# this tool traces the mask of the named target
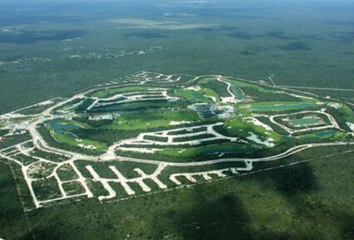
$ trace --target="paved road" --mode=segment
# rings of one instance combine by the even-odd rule
[[[43,121],[44,119],[33,122],[28,128],[28,129],[34,141],[36,147],[45,151],[50,151],[55,152],[61,154],[68,155],[75,159],[79,159],[91,161],[126,161],[143,163],[148,164],[165,164],[169,166],[183,167],[194,166],[201,166],[229,162],[243,162],[247,161],[252,162],[260,162],[273,161],[281,159],[310,148],[332,146],[345,145],[349,144],[354,146],[354,142],[350,143],[345,142],[327,143],[310,144],[300,145],[292,148],[280,154],[268,157],[260,158],[232,158],[218,159],[200,162],[187,163],[169,162],[149,160],[140,159],[123,157],[118,156],[116,157],[112,154],[105,154],[110,156],[110,158],[100,158],[96,156],[91,156],[72,152],[61,149],[55,148],[47,145],[47,144],[37,130],[36,126]],[[52,110],[69,102],[76,98],[82,98],[86,94],[98,90],[121,86],[121,87],[126,86],[133,85],[131,84],[116,84],[114,85],[94,88],[77,94],[72,97],[65,100],[51,107],[44,111],[41,115],[43,116],[52,117],[51,112]],[[354,91],[354,89],[339,89],[337,90],[350,91]],[[200,76],[191,80],[191,82],[197,80],[204,76]],[[293,86],[278,86],[281,87],[287,87],[291,88]],[[315,89],[327,89],[325,88],[312,88]],[[297,88],[305,88],[305,87],[294,87]],[[327,88],[333,90],[336,88]],[[220,76],[216,76],[214,77],[220,78]],[[308,86],[307,89],[311,89]],[[109,153],[110,151],[106,152]]]
[[[267,157],[259,158],[232,158],[218,159],[199,162],[186,163],[170,162],[150,160],[138,159],[134,158],[124,157],[118,156],[116,160],[121,161],[134,162],[148,164],[160,164],[162,163],[168,166],[181,167],[202,166],[216,164],[220,163],[241,162],[266,162],[278,160],[282,159],[308,149],[317,147],[340,146],[350,145],[354,145],[354,142],[337,142],[333,143],[327,143],[307,144],[301,145],[291,148],[284,152],[276,155]]]
[[[321,90],[338,91],[347,91],[354,92],[354,89],[350,89],[334,88],[329,88],[315,87],[311,87],[295,86],[279,85],[276,86],[279,88],[289,88],[302,89],[306,89]]]

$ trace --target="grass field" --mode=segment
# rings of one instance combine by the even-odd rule
[[[234,153],[251,153],[255,150],[252,147],[244,145],[232,143],[220,143],[222,144],[211,145],[199,147],[185,148],[181,148],[165,149],[161,151],[157,152],[157,154],[179,158],[187,158],[192,159],[193,157],[197,157],[204,156],[210,154]]]
[[[278,112],[290,110],[300,110],[308,108],[315,107],[317,103],[309,102],[266,102],[262,103],[255,103],[240,105],[239,108],[241,109],[245,109],[252,112]]]
[[[208,88],[216,92],[217,93],[219,97],[230,97],[230,93],[227,90],[227,84],[223,82],[218,81],[213,79],[212,80],[208,79],[203,79],[200,83],[203,87]]]
[[[107,149],[107,145],[103,143],[100,142],[87,139],[84,139],[76,138],[72,136],[65,134],[54,134],[53,138],[59,143],[78,147],[82,146],[82,148],[85,148],[97,150],[105,150]]]
[[[206,94],[201,91],[185,90],[179,89],[175,91],[175,94],[180,97],[182,97],[188,100],[190,100],[194,102],[211,102],[211,101],[207,96]],[[213,91],[211,90],[207,90],[205,91],[209,93]]]
[[[346,135],[346,134],[340,131],[332,130],[328,130],[324,131],[312,133],[309,133],[299,136],[300,139],[316,139],[333,140],[339,140],[343,139]]]
[[[209,100],[202,92],[190,90],[185,90],[179,89],[175,91],[175,94],[180,97],[182,97],[188,100],[190,100],[196,102],[210,102],[210,98]]]
[[[343,105],[338,109],[341,119],[342,117],[344,121],[350,122],[354,122],[354,113],[348,106],[344,105]]]
[[[114,121],[112,124],[101,127],[103,128],[111,128],[115,130],[141,130],[153,128],[167,127],[171,126],[171,122],[192,122],[196,121],[200,119],[196,112],[187,110],[181,110],[183,111],[167,112],[162,112],[148,113],[138,116],[135,114],[128,114],[121,117]]]
[[[257,126],[250,122],[245,119],[237,118],[231,118],[233,119],[228,119],[225,123],[224,129],[228,132],[233,136],[238,136],[244,139],[246,139],[251,136],[251,132],[257,135],[262,140],[268,140],[270,137],[274,143],[277,144],[282,144],[283,140],[282,136],[272,131],[268,131],[264,128],[261,126]]]
[[[117,94],[124,93],[139,91],[149,90],[149,87],[121,87],[119,88],[115,88],[107,90],[103,90],[96,92],[95,91],[92,95],[92,97],[103,98],[108,98],[113,96]]]
[[[135,111],[147,109],[160,109],[183,106],[184,102],[169,102],[166,100],[153,100],[155,101],[150,101],[132,102],[128,103],[116,104],[108,106],[100,107],[95,108],[88,112],[97,113],[111,112],[120,111]]]

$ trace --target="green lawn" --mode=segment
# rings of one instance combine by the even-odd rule
[[[181,158],[191,158],[203,155],[222,153],[251,153],[253,150],[251,146],[249,145],[243,145],[235,143],[231,143],[227,142],[226,143],[216,144],[205,146],[189,148],[177,148],[163,149],[162,151],[158,151],[157,154]]]
[[[254,112],[276,112],[292,110],[302,110],[308,108],[310,108],[316,106],[316,102],[256,102],[258,103],[243,104],[239,105],[239,109]]]
[[[112,124],[101,127],[104,128],[111,128],[115,130],[144,130],[153,128],[166,127],[170,126],[170,122],[184,122],[182,121],[192,122],[200,120],[199,116],[196,112],[188,110],[184,110],[180,111],[174,111],[145,113],[143,114],[129,114],[123,115],[115,120]],[[178,128],[178,126],[175,127]]]
[[[338,111],[341,117],[345,121],[351,122],[354,123],[354,112],[347,106],[343,104],[339,109],[338,107]]]
[[[150,89],[150,87],[121,87],[117,88],[114,88],[100,91],[96,92],[91,96],[95,97],[100,98],[105,98],[110,97],[116,94],[129,92],[142,91]]]
[[[215,98],[217,101],[218,102],[220,101],[219,96],[214,90],[207,88],[201,88],[200,92],[204,95],[211,98]]]
[[[107,150],[107,144],[96,141],[91,140],[87,139],[75,138],[74,136],[67,134],[52,134],[54,139],[59,143],[64,144],[68,144],[68,145],[80,147],[81,144],[88,147],[94,146],[94,150]]]
[[[227,119],[225,123],[224,129],[232,135],[234,136],[238,136],[245,139],[251,136],[251,132],[257,135],[262,140],[268,140],[266,139],[271,138],[273,139],[275,144],[280,144],[284,141],[281,135],[276,133],[272,131],[268,131],[264,128],[261,126],[256,125],[251,122],[241,118],[230,118],[232,119]]]
[[[211,100],[205,96],[202,92],[192,90],[178,89],[179,90],[175,90],[175,94],[180,97],[182,97],[188,100],[196,102],[210,102]]]
[[[61,125],[72,125],[77,126],[81,128],[91,128],[88,124],[81,122],[73,120],[65,119],[60,119],[60,121],[58,121],[58,124]]]
[[[297,101],[314,102],[319,101],[319,100],[315,98],[311,99],[297,95],[295,96],[281,90],[272,89],[269,87],[265,87],[260,85],[242,81],[236,81],[234,80],[237,84],[244,92],[252,97],[257,101]],[[231,79],[230,82],[232,81]]]
[[[318,139],[335,140],[342,140],[346,135],[346,133],[340,131],[334,130],[324,130],[326,131],[322,131],[313,133],[309,133],[302,135],[297,138],[301,139]]]
[[[205,88],[211,89],[216,92],[219,97],[229,97],[231,96],[227,89],[228,87],[229,86],[225,83],[214,79],[212,80],[205,80],[205,79],[201,81],[200,80],[199,85],[204,87]]]
[[[297,119],[291,119],[289,122],[290,125],[295,126],[311,125],[320,123],[321,121],[321,119],[315,118],[301,118]]]

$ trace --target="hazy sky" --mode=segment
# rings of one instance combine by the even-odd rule
[[[340,8],[344,8],[350,11],[354,8],[354,0],[0,0],[0,6],[4,7],[8,6],[14,9],[19,5],[21,7],[30,6],[28,7],[48,6],[53,5],[51,4],[70,6],[70,4],[76,5],[76,9],[81,5],[97,5],[102,4],[102,8],[111,3],[119,7],[120,2],[126,6],[138,6],[141,8],[145,6],[155,6],[163,4],[168,5],[171,7],[176,5],[180,7],[196,6],[196,5],[201,7],[206,6],[210,7],[217,6],[226,7],[230,6],[235,7],[255,7],[266,6],[270,7],[278,5],[290,8],[314,7],[319,8],[329,8],[333,7]],[[0,9],[0,11],[5,9]]]
[[[52,3],[50,2],[57,3],[74,3],[97,2],[97,3],[104,2],[110,2],[114,3],[125,2],[142,2],[146,3],[151,2],[149,3],[160,2],[166,3],[181,2],[188,2],[192,3],[192,2],[196,3],[198,2],[202,4],[203,2],[208,3],[212,3],[217,4],[218,2],[223,3],[233,3],[252,2],[256,3],[257,2],[264,3],[271,2],[288,3],[292,2],[297,3],[305,3],[309,2],[324,3],[334,3],[344,2],[351,3],[354,1],[352,0],[0,0],[0,3],[28,3],[26,4],[34,3]]]

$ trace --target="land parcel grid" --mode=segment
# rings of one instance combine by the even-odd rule
[[[118,81],[109,83],[73,96],[47,103],[47,108],[33,111],[16,111],[0,116],[2,139],[0,153],[1,160],[11,167],[21,204],[26,214],[35,215],[38,209],[55,208],[60,205],[105,203],[110,204],[161,194],[165,195],[185,188],[251,174],[304,163],[311,159],[311,152],[328,147],[352,151],[353,137],[354,113],[345,103],[290,90],[223,76],[193,76],[167,75],[160,73],[141,72]]]

